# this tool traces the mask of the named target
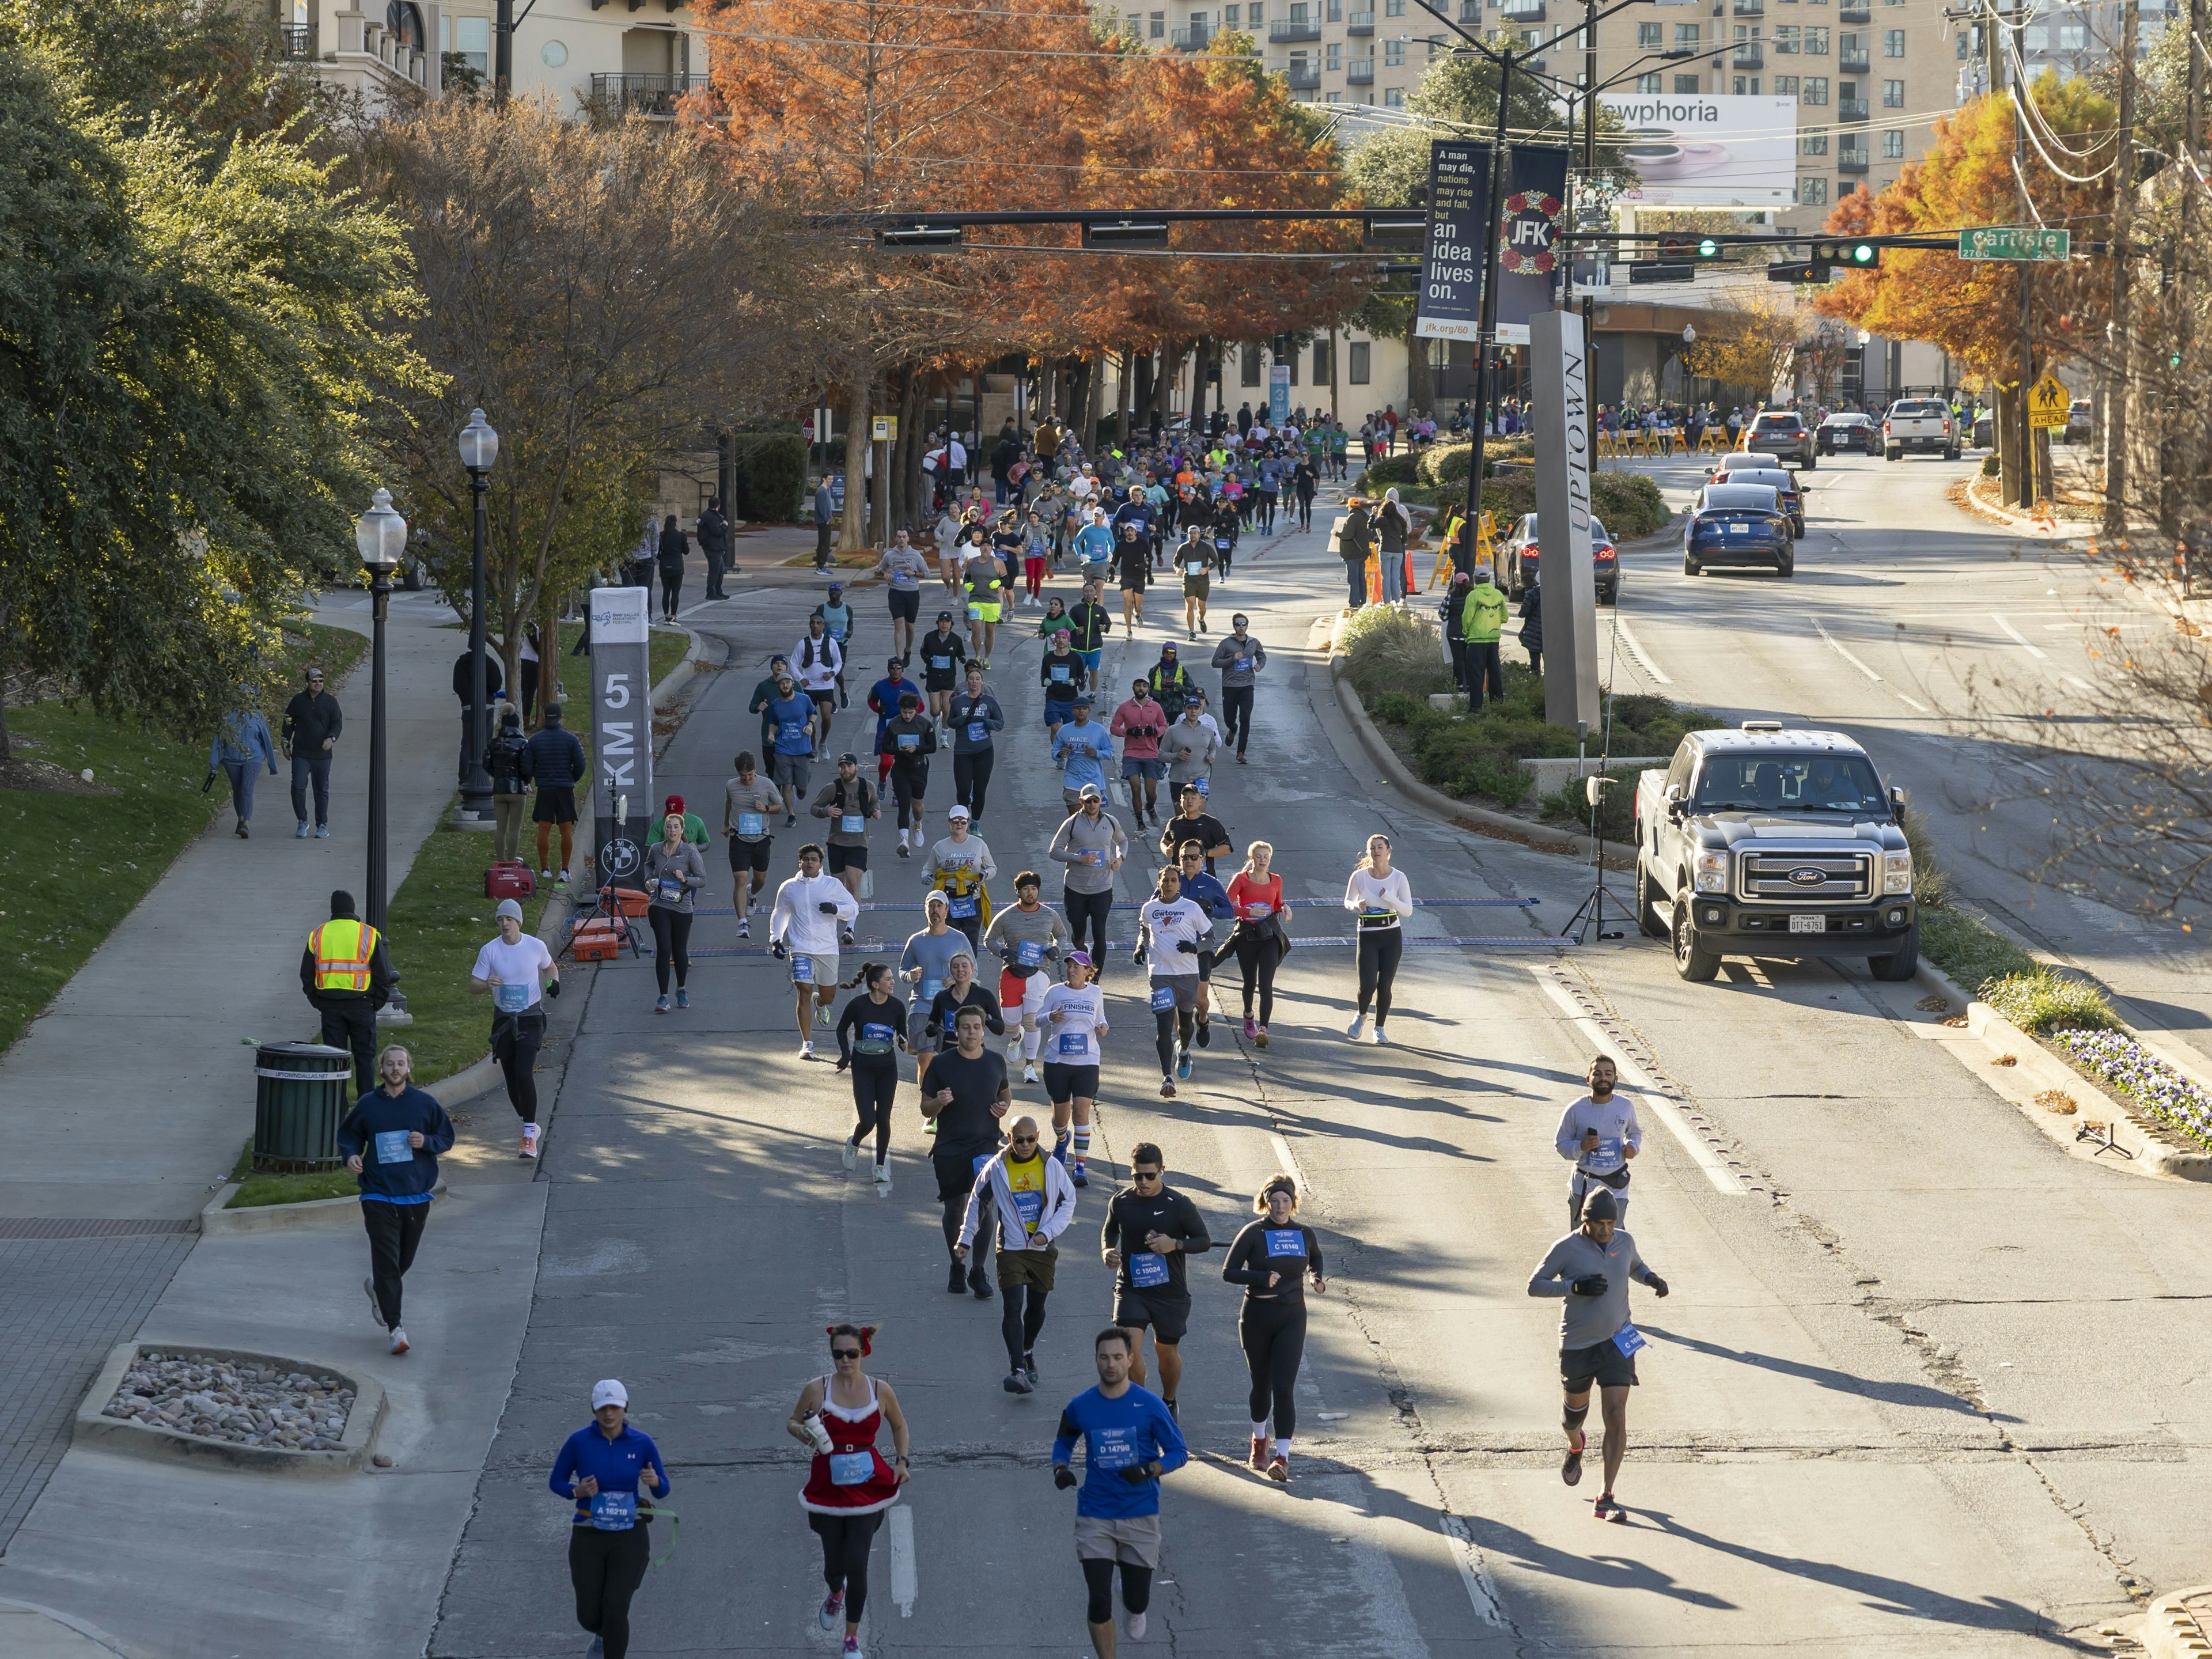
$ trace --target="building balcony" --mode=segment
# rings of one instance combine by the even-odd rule
[[[1845,174],[1865,174],[1870,170],[1869,153],[1864,149],[1846,148],[1838,151],[1836,160],[1838,172]]]
[[[1838,21],[1844,25],[1863,25],[1870,24],[1872,18],[1871,8],[1866,5],[1855,5],[1846,4],[1839,7]]]
[[[1750,18],[1762,17],[1765,14],[1765,0],[1733,0],[1732,11],[1734,16]]]
[[[1170,38],[1173,49],[1179,52],[1194,52],[1205,51],[1211,38],[1211,31],[1204,25],[1192,25],[1174,29]]]
[[[1543,23],[1546,20],[1546,7],[1543,0],[1509,0],[1500,11],[1501,19],[1507,23]]]
[[[1464,23],[1480,23],[1481,14],[1480,0],[1460,0],[1458,21]]]
[[[1366,37],[1373,35],[1375,24],[1375,13],[1370,9],[1349,12],[1346,16],[1346,32],[1348,36]]]
[[[678,104],[687,94],[708,86],[708,77],[703,74],[594,74],[591,77],[590,101],[596,112],[609,117],[625,117],[634,114],[657,119],[674,119]]]
[[[1870,118],[1870,106],[1866,100],[1844,98],[1839,100],[1839,117],[1843,121],[1864,123]]]
[[[373,106],[380,106],[397,94],[440,96],[442,91],[441,61],[436,52],[428,51],[386,27],[383,12],[374,17],[349,7],[332,14],[335,46],[311,27],[283,26],[278,36],[288,55],[297,55],[301,34],[306,33],[306,58],[316,79],[360,94]]]
[[[1318,24],[1297,22],[1279,23],[1270,25],[1268,38],[1270,44],[1292,44],[1320,41],[1322,31]]]
[[[1286,78],[1291,89],[1295,92],[1307,92],[1318,90],[1321,82],[1320,68],[1310,63],[1292,64],[1288,70]]]
[[[1838,52],[1838,67],[1839,73],[1864,75],[1871,72],[1871,56],[1864,51]]]
[[[279,57],[289,61],[307,61],[315,58],[313,27],[308,24],[281,24],[275,27]]]
[[[1763,68],[1763,47],[1759,42],[1734,46],[1731,55],[1731,68],[1736,70],[1756,70]]]
[[[1372,58],[1347,62],[1346,65],[1346,76],[1347,84],[1356,86],[1370,85],[1374,82],[1376,64]]]

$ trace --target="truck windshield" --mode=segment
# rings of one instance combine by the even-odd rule
[[[1888,809],[1873,767],[1863,756],[1825,753],[1798,755],[1758,752],[1709,754],[1705,758],[1697,784],[1693,805],[1701,811],[1758,811],[1858,812]]]

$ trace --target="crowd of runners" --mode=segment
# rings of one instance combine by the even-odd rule
[[[1110,1046],[1124,1065],[1146,1049],[1113,1018],[1104,984],[1126,966],[1149,1014],[1158,1099],[1175,1102],[1225,1019],[1255,1058],[1270,1045],[1277,969],[1293,945],[1294,907],[1269,841],[1236,838],[1212,794],[1215,765],[1250,763],[1255,692],[1268,659],[1245,613],[1185,662],[1240,535],[1273,524],[1276,503],[1209,465],[1156,510],[1157,479],[1131,478],[1116,506],[1087,462],[1071,475],[1048,466],[1043,495],[1085,488],[1090,521],[1038,556],[1033,506],[958,516],[927,553],[901,534],[878,565],[890,614],[883,677],[864,690],[848,663],[866,623],[835,584],[750,698],[759,740],[736,754],[722,809],[737,941],[764,912],[764,950],[788,981],[799,1056],[848,1075],[854,1111],[839,1158],[889,1198],[901,1138],[922,1148],[939,1209],[948,1295],[999,1302],[1006,1394],[1033,1395],[1062,1243],[1093,1227],[1112,1289],[1090,1341],[1097,1381],[1062,1406],[1050,1455],[1054,1483],[1073,1490],[1089,1635],[1103,1659],[1143,1635],[1162,1546],[1161,1484],[1190,1457],[1178,1412],[1194,1257],[1220,1250],[1222,1279],[1242,1289],[1234,1334],[1246,1362],[1250,1436],[1239,1461],[1265,1481],[1291,1484],[1309,1297],[1328,1291],[1323,1243],[1290,1172],[1267,1179],[1232,1239],[1217,1240],[1154,1139],[1127,1146],[1126,1179],[1097,1206],[1094,1135]],[[1643,1133],[1636,1106],[1601,1056],[1558,1125],[1570,1225],[1534,1269],[1528,1295],[1559,1297],[1565,1484],[1579,1484],[1593,1390],[1601,1407],[1602,1485],[1592,1512],[1613,1521],[1639,1338],[1628,1314],[1631,1282],[1668,1294],[1622,1224]],[[914,1431],[890,1383],[867,1370],[876,1328],[843,1322],[827,1329],[828,1369],[801,1389],[787,1428],[811,1460],[799,1502],[822,1547],[821,1627],[860,1654],[874,1535],[913,1475]],[[551,1466],[550,1490],[574,1505],[568,1563],[590,1655],[620,1659],[672,1483],[653,1440],[629,1422],[626,1386],[607,1378]],[[393,1048],[340,1133],[362,1186],[374,1268],[365,1289],[396,1353],[407,1351],[400,1298],[453,1125]],[[1350,1041],[1385,1044],[1415,896],[1388,836],[1374,835],[1322,878],[1343,881]],[[510,900],[474,963],[471,988],[488,997],[526,1159],[540,1153],[532,1070],[560,970]],[[672,795],[642,869],[662,1015],[688,1009],[689,941],[708,877],[706,823]],[[1186,636],[1109,690],[1101,660],[1115,629],[1101,578],[1121,579],[1123,653],[1138,652],[1143,587],[1170,554],[1184,580]],[[860,943],[873,852],[887,830],[922,890],[921,925],[896,944]],[[1038,867],[994,851],[983,829],[1020,809],[989,805],[994,778],[1048,769],[1059,802],[1000,840],[1042,848]],[[1036,653],[1042,717],[1014,723],[994,689],[1031,678],[1012,662],[1018,640]],[[1262,428],[1250,465],[1264,478],[1275,446],[1321,476],[1300,434]],[[1079,566],[1075,601],[1042,590],[1069,562]],[[779,859],[774,843],[805,816],[802,843]],[[945,598],[924,629],[922,596],[933,586]],[[925,827],[935,797],[945,833]]]

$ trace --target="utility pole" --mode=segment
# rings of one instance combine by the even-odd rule
[[[2013,265],[2020,301],[2018,380],[2009,397],[1999,386],[1992,422],[2001,461],[2001,498],[2007,505],[2032,506],[2034,485],[2033,448],[2027,420],[2027,394],[2033,381],[2032,341],[2032,263],[2022,261]],[[2003,42],[2020,18],[2018,1],[2002,18],[1991,9],[1980,16],[1990,97],[2005,96],[2008,86]],[[2025,136],[2017,88],[2013,88],[2015,162],[2024,168]],[[2016,196],[2017,216],[2023,224],[2032,221],[2031,209],[2022,182]]]
[[[494,74],[495,103],[502,106],[507,103],[511,91],[512,77],[513,40],[515,26],[513,0],[496,0],[495,10]]]
[[[2163,535],[2176,536],[2185,511],[2192,520],[2201,516],[2203,486],[2195,470],[2201,463],[2195,433],[2177,429],[2186,422],[2162,421],[2160,525]],[[2175,299],[2162,307],[2164,314],[2173,319],[2174,351],[2184,375],[2192,369],[2195,291],[2193,208],[2197,191],[2185,180],[2179,209],[2180,231],[2176,248]],[[2190,45],[2185,97],[2185,155],[2198,173],[2202,173],[2206,0],[2191,0],[2189,9]],[[2161,399],[2162,409],[2171,409],[2175,402],[2170,390]],[[2168,375],[2168,388],[2177,384],[2176,377]]]
[[[1584,50],[1584,118],[1583,172],[1584,190],[1589,190],[1595,167],[1596,111],[1595,101],[1598,88],[1596,27],[1597,0],[1585,0]],[[1584,348],[1589,358],[1595,358],[1594,297],[1585,289],[1582,304]],[[1596,375],[1594,370],[1589,371],[1590,392],[1594,398]],[[1569,279],[1571,283],[1573,264],[1571,253],[1568,261]],[[1578,208],[1577,220],[1583,218],[1584,215]],[[1581,228],[1595,228],[1586,223]]]
[[[2133,132],[2136,93],[2136,54],[2139,24],[2139,0],[2124,0],[2118,106],[2111,222],[2111,349],[2117,366],[2109,370],[2105,424],[2105,481],[2101,532],[2110,539],[2125,537],[2128,501],[2128,399],[2133,359],[2133,328],[2130,311],[2133,258],[2131,235],[2134,198]],[[2190,47],[2193,65],[2197,49],[2192,40]]]

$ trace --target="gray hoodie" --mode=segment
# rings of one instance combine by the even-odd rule
[[[1629,1322],[1629,1280],[1648,1283],[1652,1274],[1638,1254],[1634,1240],[1626,1230],[1616,1225],[1609,1243],[1601,1248],[1579,1229],[1558,1240],[1527,1284],[1529,1296],[1564,1297],[1560,1337],[1562,1351],[1591,1346],[1607,1340]],[[1594,1297],[1574,1295],[1569,1288],[1575,1280],[1600,1274],[1607,1281],[1604,1293]]]
[[[1066,866],[1064,885],[1067,891],[1085,894],[1110,891],[1115,880],[1110,864],[1126,854],[1126,839],[1115,817],[1102,810],[1095,821],[1079,810],[1069,816],[1056,833],[1048,849],[1048,857]],[[1098,854],[1097,860],[1086,860],[1085,853]]]
[[[1267,658],[1263,645],[1249,631],[1242,643],[1232,635],[1217,644],[1211,659],[1212,666],[1221,673],[1221,685],[1225,690],[1254,685],[1257,672],[1265,667]]]

